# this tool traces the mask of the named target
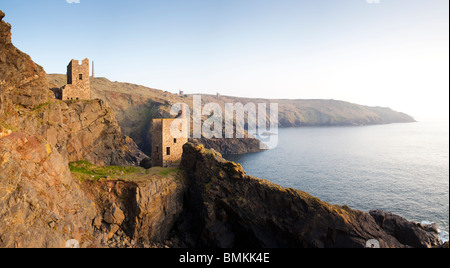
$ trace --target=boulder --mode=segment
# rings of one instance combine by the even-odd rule
[[[123,222],[125,218],[125,215],[123,211],[115,204],[113,204],[113,206],[104,213],[103,220],[108,223],[110,224],[114,224],[121,225]]]
[[[144,158],[140,163],[139,166],[144,168],[146,169],[150,169],[152,167],[151,160],[151,159],[147,157],[148,158]]]

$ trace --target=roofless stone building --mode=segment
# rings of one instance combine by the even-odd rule
[[[89,60],[90,59],[85,58],[80,65],[78,60],[71,60],[67,68],[67,84],[59,89],[53,90],[57,99],[66,100],[87,100],[91,99],[90,80],[89,73],[90,75]]]

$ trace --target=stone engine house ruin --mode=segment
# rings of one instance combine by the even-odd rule
[[[183,145],[188,142],[188,135],[186,129],[182,129],[182,125],[187,126],[187,120],[185,116],[185,107],[183,106],[180,114],[180,118],[176,119],[153,119],[152,136],[152,150],[151,152],[152,166],[169,167],[169,166],[178,164],[181,160],[182,155],[183,151]],[[181,120],[185,120],[185,122],[179,125],[178,130],[182,134],[180,138],[174,138],[171,133],[171,127],[175,120]]]
[[[53,90],[57,99],[64,100],[87,100],[91,99],[90,82],[90,78],[89,76],[90,72],[89,63],[89,59],[83,59],[81,66],[78,60],[71,60],[67,68],[67,85],[64,86],[58,89]]]

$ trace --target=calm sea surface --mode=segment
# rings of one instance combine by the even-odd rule
[[[330,203],[344,205],[367,212],[372,209],[380,209],[391,212],[417,222],[434,222],[438,224],[442,240],[448,240],[449,224],[449,122],[429,123],[418,123],[355,127],[320,127],[280,129],[278,147],[264,152],[236,156],[230,155],[224,157],[229,160],[240,163],[249,175],[269,180],[282,186],[302,190]]]

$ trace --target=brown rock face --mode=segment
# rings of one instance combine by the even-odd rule
[[[149,243],[152,241],[160,242],[168,238],[183,210],[184,206],[184,200],[185,186],[178,181],[171,179],[157,180],[146,183],[140,184],[136,191],[137,219],[134,238],[143,243]]]
[[[0,10],[0,44],[7,44],[11,43],[11,25],[7,23],[3,22],[3,18],[5,17],[5,13],[4,12]]]
[[[139,165],[140,161],[146,157],[131,139],[123,137],[119,126],[111,109],[102,100],[84,101],[70,101],[64,102],[48,98],[50,92],[43,68],[33,62],[29,56],[21,52],[11,44],[11,26],[0,20],[0,124],[11,126],[11,130],[23,132],[43,137],[65,157],[70,161],[76,161],[84,159],[98,165]]]
[[[138,166],[141,160],[146,157],[137,147],[137,146],[130,138],[123,138],[113,112],[102,100],[95,100],[93,101],[81,101],[68,103],[68,109],[62,116],[63,123],[68,124],[63,128],[67,130],[67,149],[70,162],[85,159],[96,165],[131,165]]]
[[[34,107],[47,101],[48,99],[48,84],[46,80],[46,75],[42,67],[34,63],[30,57],[13,46],[11,42],[11,25],[4,22],[3,18],[0,21],[0,87],[1,85],[0,93],[1,97],[0,104],[2,107],[0,111],[4,111],[5,95],[9,94],[13,104],[17,104],[26,107]],[[2,11],[0,18],[5,16]]]
[[[66,159],[52,146],[41,139],[22,133],[15,133],[0,139],[0,248],[60,248],[66,246],[66,242],[72,239],[79,241],[81,247],[139,247],[148,246],[167,239],[183,208],[184,185],[174,178],[161,178],[133,182],[113,181],[97,182],[93,181],[81,183],[72,178]]]
[[[81,184],[82,189],[91,200],[95,200],[98,212],[101,216],[96,217],[93,223],[95,230],[95,234],[99,239],[104,241],[100,244],[110,247],[146,247],[167,240],[179,217],[182,212],[185,189],[184,185],[175,179],[171,178],[159,178],[146,181],[140,181],[128,182],[111,180],[93,183],[91,182],[85,182]]]
[[[4,122],[15,127],[17,131],[25,132],[43,137],[63,155],[71,162],[82,160],[86,160],[97,165],[129,165],[138,166],[141,160],[146,157],[137,147],[133,140],[122,136],[120,128],[111,109],[102,100],[80,101],[71,101],[65,102],[57,100],[53,100],[34,109],[27,111],[5,118]]]
[[[145,157],[132,140],[123,137],[112,110],[100,100],[84,101],[69,101],[65,102],[48,98],[49,92],[45,73],[41,67],[33,62],[29,56],[21,52],[11,44],[11,26],[1,20],[0,25],[0,247],[64,247],[67,240],[74,239],[79,241],[81,247],[105,247],[105,237],[118,231],[127,212],[118,210],[114,210],[112,214],[114,222],[106,233],[97,231],[94,227],[102,223],[103,211],[99,211],[100,203],[88,198],[71,175],[68,162],[84,159],[99,165],[138,165],[141,159]],[[0,16],[2,20],[5,14],[1,12]]]
[[[64,247],[66,242],[71,239],[76,239],[84,246],[90,246],[92,242],[89,238],[93,233],[91,223],[96,214],[95,206],[84,194],[72,179],[66,160],[49,144],[29,135],[21,133],[14,133],[0,140],[0,248],[7,247],[51,247]]]

